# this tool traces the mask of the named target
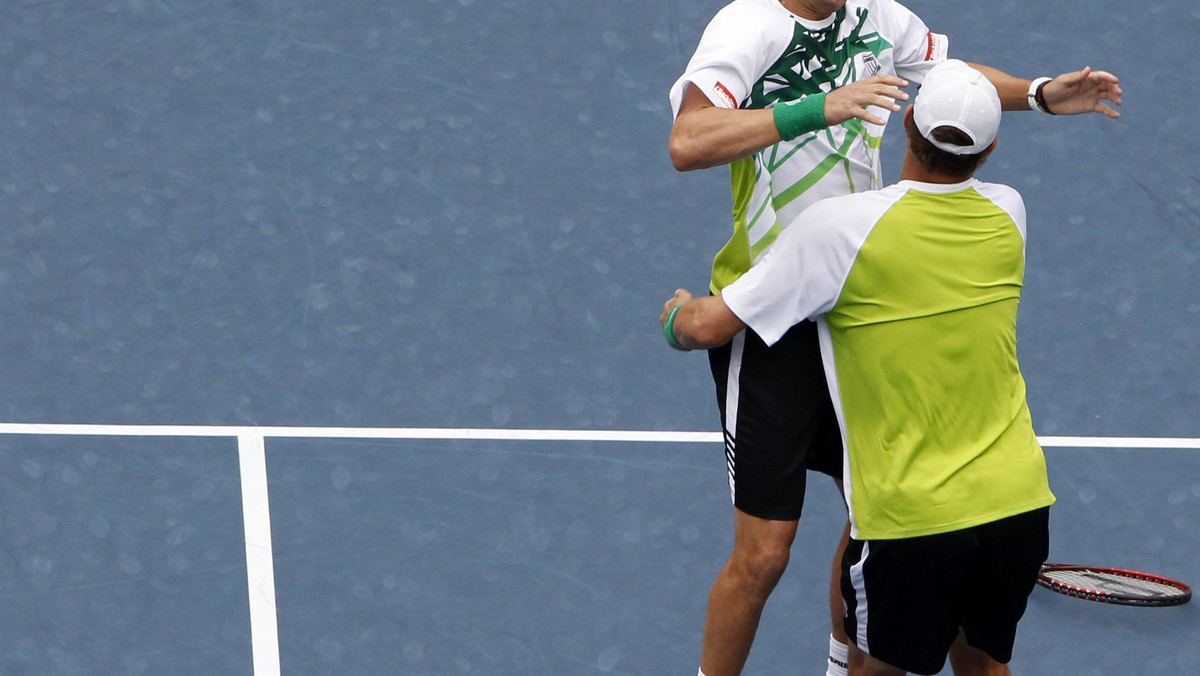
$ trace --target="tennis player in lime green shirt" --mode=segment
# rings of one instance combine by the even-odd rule
[[[843,560],[842,591],[847,610],[844,625],[851,642],[851,674],[937,674],[955,640],[969,647],[955,654],[958,675],[1007,673],[1017,626],[1040,565],[1048,553],[1048,509],[1052,502],[1044,456],[1035,436],[1016,354],[1016,316],[1023,281],[1026,219],[1023,201],[1015,189],[974,179],[974,172],[994,148],[1002,108],[996,89],[980,71],[950,59],[930,70],[916,100],[903,117],[909,139],[900,182],[884,189],[825,199],[797,215],[760,262],[716,295],[697,298],[681,289],[665,305],[662,320],[668,341],[683,350],[721,346],[748,325],[770,345],[800,321],[816,320],[825,373],[845,447],[843,486],[850,518],[852,542]]]

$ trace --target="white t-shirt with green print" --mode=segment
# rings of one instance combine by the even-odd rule
[[[677,116],[686,86],[691,82],[718,107],[760,109],[833,89],[879,73],[899,75],[918,85],[930,67],[946,58],[948,39],[931,32],[915,14],[893,0],[848,0],[843,8],[822,22],[812,22],[792,15],[778,0],[736,0],[720,10],[707,27],[682,77],[671,87],[670,100]],[[854,120],[774,145],[730,165],[734,222],[734,235],[714,259],[711,291],[717,292],[750,268],[789,222],[806,207],[823,198],[881,187],[881,173],[878,152],[884,128]],[[887,121],[889,111],[873,108],[872,112]]]
[[[1015,189],[973,180],[947,185],[903,181],[884,189],[826,199],[808,208],[777,240],[760,262],[721,292],[727,306],[770,346],[797,322],[816,317],[822,358],[845,449],[843,482],[854,538],[861,540],[906,538],[960,530],[1053,504],[1043,453],[1035,436],[1017,359],[1016,324],[1025,265],[1025,207]]]

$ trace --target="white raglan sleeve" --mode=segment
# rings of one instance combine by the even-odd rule
[[[774,344],[795,324],[828,311],[835,303],[857,253],[857,246],[838,227],[844,220],[845,215],[838,203],[851,195],[824,200],[809,207],[796,218],[770,247],[762,259],[736,281],[722,290],[721,296],[733,313],[751,328],[769,345]]]
[[[883,189],[829,198],[815,203],[799,214],[768,249],[762,259],[736,281],[722,290],[721,295],[728,308],[769,345],[775,344],[794,324],[827,313],[835,306],[858,255],[877,223],[907,191],[903,186],[894,185]]]
[[[981,182],[975,186],[976,191],[994,203],[1011,217],[1023,240],[1027,240],[1026,210],[1023,199],[1018,191],[1007,185]]]
[[[709,98],[716,107],[736,109],[749,97],[752,88],[767,68],[773,51],[782,52],[782,47],[777,46],[783,25],[762,7],[754,4],[735,2],[725,7],[716,14],[703,33],[699,44],[684,73],[672,86],[669,95],[673,116],[677,116],[688,84],[693,84]]]
[[[893,55],[896,74],[919,85],[924,79],[927,72],[935,65],[948,58],[949,41],[948,36],[932,32],[918,16],[902,4],[891,0],[882,0],[881,4],[886,6],[888,40],[893,43]]]

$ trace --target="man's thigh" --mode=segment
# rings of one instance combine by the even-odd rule
[[[808,469],[840,477],[842,468],[842,442],[824,376],[815,324],[803,321],[770,348],[751,330],[742,331],[730,344],[708,351],[723,424],[728,475],[733,504],[741,511],[765,519],[797,520],[801,517]]]
[[[1016,629],[1048,547],[1048,510],[1041,509],[980,526],[932,536],[896,540],[852,541],[843,560],[842,594],[847,608],[845,627],[850,639],[863,651],[888,664],[919,674],[935,674],[943,668],[949,649],[963,626],[968,644],[1002,664],[1010,660]]]

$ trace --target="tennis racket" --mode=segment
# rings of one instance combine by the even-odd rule
[[[1177,580],[1141,572],[1114,568],[1045,563],[1040,570],[1037,583],[1045,588],[1072,597],[1112,604],[1140,606],[1172,606],[1187,603],[1193,595],[1189,586]]]

